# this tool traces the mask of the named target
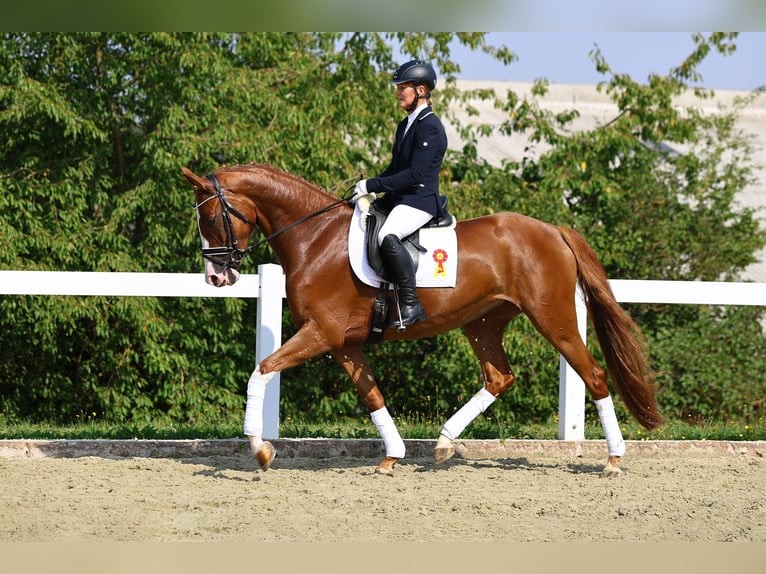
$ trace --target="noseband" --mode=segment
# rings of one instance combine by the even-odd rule
[[[344,203],[350,202],[351,198],[345,197],[334,202],[317,211],[305,216],[251,245],[244,249],[238,248],[238,242],[231,219],[232,214],[239,219],[254,228],[256,224],[251,221],[226,200],[217,178],[212,173],[205,176],[213,183],[215,194],[195,206],[197,209],[209,201],[217,198],[220,202],[226,238],[226,246],[207,248],[201,248],[203,257],[218,265],[223,266],[225,271],[231,268],[237,269],[245,256],[262,244],[298,225],[310,219],[333,209]],[[228,261],[222,263],[214,258],[219,257],[228,257]],[[346,192],[353,190],[353,186]]]
[[[217,198],[220,202],[226,240],[226,246],[202,248],[201,250],[203,257],[218,265],[222,265],[226,271],[231,268],[237,269],[245,255],[253,249],[256,245],[243,249],[239,249],[237,237],[234,231],[231,215],[233,215],[253,228],[255,227],[255,223],[251,221],[231,204],[225,198],[217,178],[212,173],[206,176],[214,186],[215,191],[214,195],[197,205],[197,209],[208,201]],[[220,264],[219,257],[228,257],[228,261]]]

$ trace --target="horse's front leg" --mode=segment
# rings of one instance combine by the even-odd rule
[[[353,381],[359,395],[367,407],[371,418],[382,438],[386,451],[386,455],[382,462],[375,469],[375,473],[393,477],[393,470],[398,461],[405,456],[405,446],[396,426],[385,405],[384,399],[375,380],[373,373],[360,347],[349,347],[333,353],[334,357]]]
[[[260,372],[260,365],[257,365],[248,382],[244,426],[244,434],[248,437],[253,455],[263,471],[268,470],[276,454],[276,450],[271,442],[263,440],[263,411],[266,385],[278,371],[274,371],[264,374]]]
[[[249,439],[253,455],[263,471],[268,470],[277,452],[272,443],[263,439],[263,412],[266,387],[269,381],[279,372],[302,363],[314,356],[327,351],[327,345],[321,342],[321,338],[316,336],[316,332],[310,325],[306,324],[292,337],[276,351],[267,357],[257,365],[248,382],[244,427],[244,433]]]

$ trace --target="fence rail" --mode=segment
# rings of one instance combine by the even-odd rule
[[[255,360],[256,364],[281,345],[282,300],[285,296],[285,280],[280,266],[272,264],[258,265],[258,275],[242,275],[237,284],[224,288],[216,288],[206,284],[202,273],[131,273],[109,272],[0,271],[0,295],[130,296],[181,297],[227,297],[258,298],[256,325],[256,339]],[[690,304],[766,306],[766,283],[611,280],[610,283],[618,301],[622,303]],[[559,394],[559,439],[575,441],[584,440],[585,385],[562,357],[560,361]],[[279,438],[279,392],[280,380],[278,374],[268,384],[264,408],[264,437]],[[584,341],[587,336],[587,311],[579,289],[574,295],[578,316],[578,328]]]
[[[610,284],[618,302],[623,303],[732,305],[766,306],[766,283],[708,282],[685,281],[635,280],[610,280]],[[559,390],[559,422],[558,435],[560,440],[579,441],[584,439],[584,434],[586,390],[583,381],[562,357],[560,361]],[[583,340],[586,341],[587,323],[587,310],[578,287],[575,296],[578,319],[578,329]]]
[[[224,297],[257,298],[255,365],[276,350],[281,344],[282,301],[285,296],[285,280],[280,266],[273,264],[258,265],[258,274],[243,274],[235,285],[219,288],[206,284],[202,273],[77,272],[53,271],[26,271],[0,270],[0,295],[119,296],[188,297]],[[279,438],[279,413],[280,375],[276,374],[268,384],[264,401],[264,435],[270,438]]]

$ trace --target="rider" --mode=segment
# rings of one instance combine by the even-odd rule
[[[384,261],[398,287],[401,304],[401,326],[405,327],[427,318],[417,295],[414,264],[402,244],[402,240],[436,217],[444,216],[439,193],[439,172],[447,147],[447,137],[441,121],[433,112],[431,92],[436,88],[437,76],[432,66],[423,60],[411,60],[401,65],[394,73],[391,82],[395,86],[399,109],[407,111],[407,116],[397,126],[390,165],[377,177],[360,180],[356,185],[355,192],[357,196],[367,193],[386,193],[375,200],[375,206],[389,214],[378,235],[378,243]],[[400,325],[399,321],[393,321],[392,325]]]

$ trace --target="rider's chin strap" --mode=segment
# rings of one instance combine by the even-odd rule
[[[416,96],[412,104],[405,110],[409,113],[412,113],[416,109],[420,99],[425,99],[427,100],[431,98],[431,94],[432,93],[428,92],[422,95],[418,95],[416,90]]]

